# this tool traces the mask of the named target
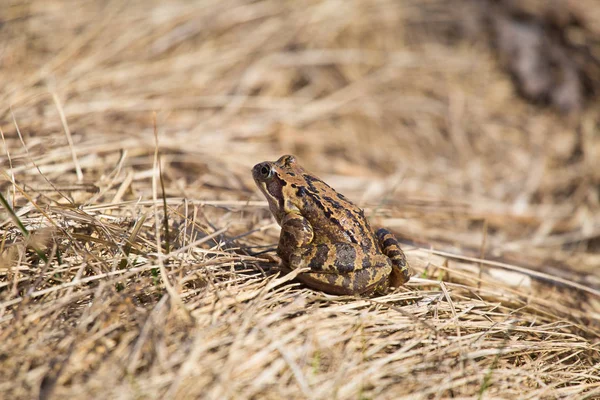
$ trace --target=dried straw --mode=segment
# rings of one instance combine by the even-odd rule
[[[316,0],[305,2],[272,0],[144,1],[4,0],[0,6],[0,126],[2,134],[2,194],[28,232],[24,234],[6,211],[0,220],[0,391],[2,398],[342,398],[600,398],[600,173],[600,108],[597,100],[573,117],[527,103],[519,98],[484,37],[472,43],[441,35],[456,15],[445,2]],[[303,165],[364,207],[373,224],[394,230],[402,240],[415,275],[408,285],[386,296],[367,298],[330,296],[299,285],[291,275],[279,275],[261,252],[273,249],[279,231],[249,175],[251,165],[286,153],[294,153]],[[600,26],[600,14],[589,12],[590,26]]]

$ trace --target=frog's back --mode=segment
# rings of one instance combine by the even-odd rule
[[[299,206],[301,213],[311,224],[315,232],[315,241],[320,242],[343,242],[359,244],[367,251],[377,251],[378,248],[374,234],[365,216],[364,211],[317,177],[304,171],[301,176],[305,184],[296,188],[301,207]]]

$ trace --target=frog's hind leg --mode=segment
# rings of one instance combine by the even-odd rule
[[[332,294],[369,294],[373,292],[385,293],[389,285],[389,276],[392,269],[389,258],[382,255],[374,256],[365,254],[361,246],[347,243],[337,243],[333,244],[322,244],[294,250],[291,255],[289,265],[293,269],[309,267],[310,271],[298,275],[298,279],[310,287]]]
[[[364,252],[361,246],[355,244],[345,243],[335,243],[331,244],[322,244],[295,249],[290,256],[290,267],[294,269],[307,267],[316,272],[339,274],[345,274],[370,267],[373,261],[369,258],[363,263]]]
[[[331,273],[308,272],[299,274],[296,278],[308,287],[331,294],[344,295],[369,295],[375,292],[382,294],[386,294],[389,286],[389,278],[387,274],[379,272],[375,269],[363,269],[358,271],[349,273],[342,275]]]
[[[397,287],[401,286],[409,280],[411,275],[409,266],[405,256],[396,237],[389,231],[387,229],[381,228],[376,233],[377,238],[382,251],[392,262],[392,272],[390,276],[390,286]]]

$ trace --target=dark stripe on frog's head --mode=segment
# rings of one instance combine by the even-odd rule
[[[282,213],[285,208],[285,198],[283,194],[283,187],[287,185],[287,182],[279,177],[279,175],[275,172],[274,176],[270,181],[266,183],[266,188],[271,198],[272,199],[267,199],[274,207],[276,203],[276,208],[271,210],[274,215],[279,222],[283,217]]]

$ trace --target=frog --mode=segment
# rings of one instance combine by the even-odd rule
[[[266,161],[256,164],[252,169],[253,179],[267,201],[271,213],[281,228],[277,249],[284,270],[306,269],[295,277],[307,287],[336,295],[357,295],[386,294],[393,288],[398,288],[409,281],[411,273],[407,260],[398,240],[389,230],[382,228],[375,231],[371,228],[363,210],[319,178],[301,167],[293,155],[283,155],[276,161]]]

